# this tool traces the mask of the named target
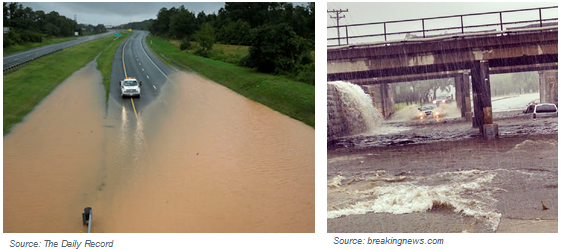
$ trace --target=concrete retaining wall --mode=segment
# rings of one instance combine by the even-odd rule
[[[347,135],[349,132],[349,127],[345,117],[343,109],[343,105],[340,99],[340,95],[336,88],[332,85],[328,84],[327,87],[327,116],[328,114],[327,123],[327,134],[328,140],[334,139],[343,136]]]

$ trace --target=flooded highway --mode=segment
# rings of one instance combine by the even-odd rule
[[[170,76],[157,98],[140,110],[137,118],[126,98],[121,101],[111,97],[105,109],[101,77],[93,65],[89,65],[60,86],[4,138],[4,232],[85,232],[81,219],[83,207],[92,206],[94,216],[93,232],[314,232],[314,129],[237,94],[224,87],[193,74],[181,72]]]
[[[19,124],[13,127],[12,132],[4,137],[4,173],[4,232],[78,232],[82,230],[81,212],[89,203],[90,198],[95,194],[101,174],[103,155],[102,141],[104,108],[104,90],[101,84],[102,75],[95,69],[96,63],[90,63],[84,68],[76,72],[58,87],[48,96]]]

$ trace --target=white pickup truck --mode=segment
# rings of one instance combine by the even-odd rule
[[[119,82],[121,89],[121,96],[137,96],[140,98],[141,94],[141,90],[140,86],[142,85],[142,81],[138,82],[136,78],[134,77],[126,77],[124,80]]]

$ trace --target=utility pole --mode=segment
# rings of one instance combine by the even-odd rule
[[[330,16],[330,18],[336,19],[337,23],[337,27],[338,41],[338,45],[342,45],[340,43],[340,33],[339,20],[342,18],[345,18],[345,15],[341,16],[343,17],[338,16],[343,12],[348,12],[348,9],[344,10],[340,9],[341,10],[337,10],[333,9],[332,11],[328,10],[327,13],[336,13],[336,17]]]

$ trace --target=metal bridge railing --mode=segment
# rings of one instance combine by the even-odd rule
[[[329,32],[330,29],[340,29],[345,28],[345,36],[327,38],[329,42],[337,39],[338,45],[329,45],[327,47],[345,45],[349,45],[350,40],[363,38],[384,37],[384,41],[388,41],[389,36],[413,34],[415,38],[417,33],[421,33],[421,38],[434,37],[437,35],[429,35],[428,33],[452,30],[457,30],[459,34],[474,33],[470,29],[490,27],[499,27],[501,31],[508,30],[512,30],[515,28],[507,26],[522,24],[532,24],[527,26],[518,28],[535,27],[539,27],[557,25],[558,17],[543,18],[543,14],[544,10],[557,9],[557,6],[536,8],[502,11],[468,14],[444,16],[436,17],[391,21],[333,26],[327,27]],[[536,11],[538,14],[538,19],[534,19],[506,22],[503,20],[506,13],[526,12],[527,11]],[[354,27],[369,27],[378,26],[379,30],[381,25],[384,32],[378,33],[367,34],[361,35],[349,35],[349,28]],[[466,25],[467,17],[482,16],[485,15],[494,15],[500,19],[490,23]],[[460,21],[460,25],[440,27],[438,28],[427,28],[427,21],[442,20],[445,19],[456,19]],[[389,32],[389,24],[396,24],[413,23],[421,23],[421,29]],[[344,44],[340,43],[343,39],[346,43]],[[486,31],[497,31],[495,29]]]

